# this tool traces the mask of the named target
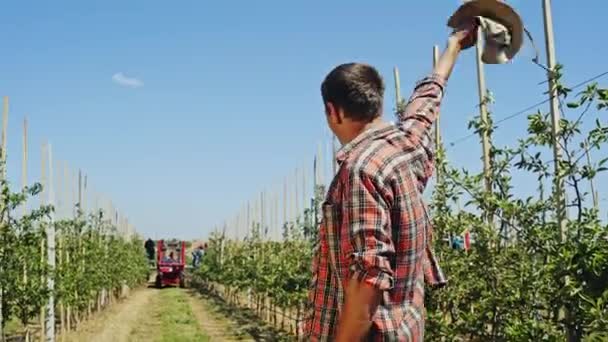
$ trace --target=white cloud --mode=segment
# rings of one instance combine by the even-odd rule
[[[121,72],[119,72],[115,74],[112,77],[113,82],[119,85],[127,87],[136,88],[143,86],[143,82],[140,79],[128,77]]]

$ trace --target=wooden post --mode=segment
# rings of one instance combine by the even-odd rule
[[[21,175],[22,189],[25,189],[27,186],[27,171],[28,157],[27,134],[27,118],[24,118],[23,127],[23,138],[22,142],[23,146],[22,155]],[[22,207],[22,218],[27,214],[27,198]],[[28,281],[27,280],[26,265],[24,265],[24,282]]]
[[[291,208],[289,194],[289,176],[285,178],[285,182],[283,190],[283,224],[285,236],[286,236],[289,231],[287,228],[290,226],[288,224],[291,220]]]
[[[27,118],[24,118],[23,125],[22,148],[21,183],[22,181],[22,191],[24,191],[27,186],[27,160],[28,156],[27,139]],[[22,275],[23,284],[26,288],[28,285],[28,265],[27,260],[24,260],[22,272],[24,273]],[[22,205],[21,212],[22,218],[26,216],[27,212],[27,197]],[[29,329],[26,323],[25,332],[25,337],[26,341],[30,341]]]
[[[253,201],[253,215],[252,213],[253,220],[253,224],[255,228],[254,230],[253,228],[254,233],[256,230],[259,232],[259,202],[256,195],[256,197]]]
[[[236,213],[235,221],[236,219],[234,230],[234,240],[237,241],[238,239],[240,228],[240,227],[242,220],[241,213],[242,215],[242,207],[239,207]]]
[[[440,120],[440,113],[438,113],[435,124],[435,128],[434,132],[435,136],[435,144],[436,156],[441,146]],[[439,48],[436,44],[433,47],[433,69],[435,68],[438,62],[439,58]],[[437,185],[441,180],[441,171],[438,164],[435,168],[436,175],[436,179]]]
[[[401,96],[400,83],[399,71],[397,67],[394,67],[393,71],[394,75],[395,91],[395,98],[396,112],[398,112],[402,100]]]
[[[22,167],[22,186],[24,190],[28,185],[27,175],[28,153],[27,125],[28,126],[27,118],[24,118],[23,127],[23,139],[22,144],[23,142]],[[22,216],[25,216],[27,212],[27,199],[22,208]]]
[[[267,237],[266,234],[266,228],[265,223],[266,225],[265,218],[265,191],[260,192],[260,207],[259,205],[260,213],[260,232],[261,236],[265,239]]]
[[[288,205],[287,207],[288,199],[288,177],[285,177],[284,181],[283,192],[283,223],[284,223],[288,222],[289,218],[288,217]]]
[[[303,216],[307,205],[307,179],[306,174],[307,176],[307,170],[306,166],[303,166],[302,171],[302,204]]]
[[[84,181],[82,191],[82,207],[83,213],[85,213],[86,215],[87,209],[87,205],[89,205],[87,202],[87,190],[88,184],[87,180],[87,175],[84,175]]]
[[[52,211],[49,215],[49,223],[47,226],[47,255],[48,259],[49,275],[47,279],[47,287],[50,292],[47,309],[46,322],[46,336],[47,342],[55,342],[55,307],[53,291],[54,291],[54,280],[55,258],[55,238],[54,215]],[[48,205],[54,205],[53,180],[52,148],[50,144],[48,144],[48,193]]]
[[[8,121],[9,101],[6,95],[3,100],[3,109],[2,132],[2,138],[0,154],[0,163],[3,163],[0,166],[2,168],[0,176],[3,181],[6,177],[6,166],[7,130]],[[0,341],[5,341],[5,333],[4,328],[5,322],[3,314],[3,309],[2,305],[4,292],[2,287],[0,290]],[[4,205],[2,204],[0,211],[4,211]],[[2,265],[0,265],[0,271],[3,269]],[[2,221],[0,224],[4,224]],[[0,248],[4,248],[1,245]]]
[[[324,172],[325,172],[323,160],[323,154],[322,143],[320,142],[318,146],[317,157],[317,170],[315,173],[316,181],[317,185],[319,185],[323,184],[324,180]]]
[[[271,187],[269,194],[268,209],[269,207],[269,216],[268,221],[270,240],[274,242],[277,237],[276,233],[275,216],[276,215],[275,198],[276,194],[273,188],[275,187]]]
[[[560,236],[562,241],[566,241],[567,237],[567,216],[564,184],[564,179],[560,176],[561,170],[560,164],[562,157],[562,149],[559,143],[560,127],[559,97],[557,86],[557,81],[554,74],[556,61],[551,4],[551,0],[543,0],[543,12],[548,74],[548,79],[550,102],[550,109],[552,120],[552,139],[554,158],[554,193],[557,223],[560,230]],[[577,341],[578,339],[576,332],[572,328],[566,327],[567,341]],[[570,313],[565,307],[561,307],[559,314],[563,317],[569,317]],[[565,276],[564,283],[567,283],[569,277]]]
[[[299,203],[299,197],[298,192],[299,194],[298,183],[298,169],[297,167],[295,171],[294,184],[294,193],[295,207],[295,211],[294,220],[297,221],[300,212]]]
[[[79,169],[78,174],[78,181],[77,185],[78,197],[78,206],[80,211],[82,211],[83,210],[82,205],[82,179],[83,181],[82,174],[82,170]]]
[[[287,176],[284,181],[283,201],[283,227],[286,227],[287,222],[289,221],[288,216],[288,204],[287,206],[288,200],[288,181]]]
[[[246,228],[244,237],[246,237],[251,229],[252,225],[251,218],[251,205],[249,201],[247,202],[246,223],[247,227]]]
[[[273,219],[272,217],[274,234],[276,238],[276,241],[281,241],[282,236],[281,233],[281,227],[279,218],[280,212],[280,200],[281,186],[280,181],[273,191]]]
[[[77,207],[78,201],[77,188],[76,183],[77,185],[77,178],[74,174],[74,173],[73,169],[70,173],[69,188],[70,186],[71,196],[71,202],[73,215],[74,219],[77,215]]]
[[[244,204],[243,211],[243,215],[244,219],[243,224],[243,233],[241,237],[240,237],[243,241],[245,237],[246,236],[250,226],[250,210],[249,201],[248,201]]]
[[[44,143],[41,150],[41,180],[42,192],[40,195],[40,205],[45,205],[47,201],[48,194],[46,169],[47,157],[48,159],[47,149]],[[40,315],[40,326],[41,324],[40,338],[41,342],[46,340],[46,307],[42,307]],[[41,258],[40,262],[43,263],[47,262],[46,249],[45,250],[46,244],[42,239],[40,247],[41,254]],[[45,279],[44,274],[41,278]]]
[[[295,228],[295,224],[297,220],[297,178],[296,176],[295,181],[292,181],[292,186],[291,192],[289,196],[289,200],[291,203],[290,207],[291,211],[290,215],[292,220],[294,224],[294,228]]]
[[[241,222],[240,215],[240,209],[238,213],[237,211],[235,222],[236,220],[234,227],[234,235],[233,239],[236,241],[238,240],[239,230],[240,220]]]
[[[78,197],[78,214],[79,216],[84,214],[83,201],[82,202],[83,194],[83,177],[82,170],[79,169],[78,174],[78,181],[77,185]],[[68,307],[68,317],[74,316],[75,322],[75,329],[78,329],[79,323],[80,325],[79,318],[79,313],[77,308],[74,308],[74,311],[72,313],[70,307]],[[81,239],[80,234],[77,238],[77,248],[80,249],[81,247]],[[79,297],[79,291],[76,289],[74,293],[76,299],[80,298]],[[71,323],[69,318],[68,321],[69,321],[68,326],[68,330]],[[80,267],[83,265],[73,265],[76,267]]]
[[[318,164],[319,162],[317,153],[315,153],[313,160],[313,180],[312,178],[313,186],[313,197],[314,197],[318,183]]]
[[[435,143],[436,149],[438,149],[441,143],[440,132],[440,116],[438,115],[436,120],[435,127]],[[439,48],[436,44],[433,48],[433,68],[435,68],[438,62],[439,58]],[[439,178],[439,172],[437,175],[438,175]]]
[[[562,150],[558,140],[560,131],[560,117],[558,93],[556,80],[553,74],[555,70],[556,62],[551,4],[551,0],[543,0],[543,12],[545,37],[547,60],[549,92],[550,96],[550,108],[552,120],[553,149],[554,157],[554,171],[555,175],[554,188],[554,195],[556,202],[557,219],[561,234],[562,239],[566,240],[566,211],[564,189],[564,183],[562,178],[558,176],[560,173],[560,162],[562,158]]]
[[[318,188],[323,185],[324,180],[323,176],[325,171],[323,161],[323,156],[322,151],[321,144],[319,144],[318,153],[315,159],[315,184],[313,196],[313,203],[315,207],[314,210],[314,219],[315,229],[317,229],[319,225],[320,221],[319,215],[321,211],[320,209],[321,203],[316,202]]]
[[[478,90],[480,114],[481,122],[483,126],[487,126],[488,122],[487,101],[486,97],[487,93],[484,68],[482,58],[483,50],[482,39],[478,39],[476,46],[476,62],[477,68]],[[490,152],[490,146],[489,133],[485,130],[481,132],[483,156],[483,166],[486,190],[486,191],[491,192],[492,188],[491,177]],[[479,28],[478,37],[482,37],[483,33],[481,28]]]
[[[3,107],[2,130],[2,145],[0,153],[0,157],[3,164],[2,167],[2,174],[4,180],[6,177],[7,169],[6,165],[7,157],[7,131],[8,127],[9,109],[9,100],[8,95],[4,97]]]
[[[277,241],[281,241],[280,227],[279,220],[279,191],[281,190],[279,190],[275,192],[274,197],[274,221],[275,233],[277,240]]]
[[[60,197],[63,201],[64,213],[66,219],[70,217],[71,207],[72,209],[72,204],[70,199],[69,180],[69,172],[67,162],[63,162],[63,175],[62,182],[59,184],[60,188],[59,188],[62,193]]]
[[[66,219],[73,217],[73,208],[71,184],[71,176],[70,172],[69,165],[67,161],[63,161],[63,169],[64,167],[63,173],[62,188],[64,192],[63,196],[65,211]]]
[[[56,186],[56,215],[55,219],[63,219],[64,203],[61,192],[62,188],[63,170],[62,162],[56,159],[55,163],[57,183]]]

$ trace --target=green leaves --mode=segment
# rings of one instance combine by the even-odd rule
[[[203,258],[200,268],[194,273],[195,281],[200,283],[209,282],[218,282],[244,292],[250,289],[255,293],[265,295],[273,299],[276,304],[285,308],[301,304],[306,297],[307,291],[311,276],[310,267],[312,259],[313,243],[317,238],[317,232],[314,209],[305,210],[304,217],[294,222],[289,222],[284,225],[284,242],[265,241],[262,237],[262,229],[258,223],[253,224],[250,235],[242,241],[229,241],[219,234],[211,236],[208,250]],[[317,206],[323,197],[325,188],[319,187],[316,193],[316,197],[313,203]]]
[[[22,207],[29,198],[37,195],[43,190],[39,183],[15,193],[11,192],[6,181],[0,181],[0,288],[4,294],[2,305],[3,323],[13,316],[18,318],[24,326],[38,315],[42,307],[46,306],[50,293],[47,284],[47,276],[54,275],[56,283],[55,292],[56,302],[71,306],[75,312],[85,309],[88,304],[93,301],[102,289],[113,290],[125,284],[133,286],[147,280],[147,264],[144,254],[142,241],[136,240],[129,241],[114,235],[115,229],[109,221],[103,219],[103,213],[99,212],[85,217],[80,210],[78,216],[72,219],[62,220],[54,223],[57,243],[55,272],[51,273],[47,266],[46,243],[46,230],[49,224],[49,216],[54,208],[50,206],[41,206],[30,210],[22,215]]]
[[[90,215],[86,218],[80,210],[76,218],[57,222],[58,236],[60,246],[57,257],[58,263],[57,292],[60,300],[65,304],[81,310],[85,309],[90,302],[95,300],[103,289],[109,290],[118,289],[124,284],[132,287],[146,280],[148,268],[142,241],[138,239],[130,241],[116,235],[116,229],[101,211]]]
[[[528,136],[519,140],[517,148],[492,146],[491,192],[485,189],[483,175],[449,167],[442,152],[437,154],[437,165],[442,177],[435,188],[432,201],[435,242],[435,248],[449,280],[448,288],[437,291],[427,291],[428,340],[541,341],[565,341],[567,332],[582,340],[599,340],[606,337],[600,333],[608,330],[608,223],[600,220],[597,211],[587,205],[590,196],[583,191],[587,181],[608,168],[608,158],[587,164],[586,153],[604,149],[608,140],[608,128],[605,120],[597,118],[588,131],[584,131],[583,120],[593,115],[593,108],[604,109],[608,99],[606,91],[592,83],[566,106],[580,113],[564,115],[560,123],[559,142],[564,151],[559,178],[565,181],[571,209],[567,224],[567,240],[561,241],[553,189],[556,179],[553,174],[553,140],[550,116],[539,111],[528,116]],[[448,236],[460,235],[466,226],[476,236],[469,253],[464,254],[439,241]],[[570,94],[572,90],[559,84],[561,66],[556,72],[560,97]],[[478,133],[484,132],[478,118],[469,126]],[[522,188],[522,183],[529,187],[522,197],[513,192],[514,187]],[[569,314],[564,317],[558,314],[564,307]],[[514,184],[511,176],[518,173],[518,183]]]

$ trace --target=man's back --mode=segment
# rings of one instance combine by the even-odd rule
[[[372,327],[368,336],[373,340],[397,340],[422,341],[424,329],[424,287],[425,275],[434,283],[441,283],[445,281],[428,246],[430,235],[430,221],[421,195],[433,171],[433,151],[430,138],[431,124],[437,115],[443,89],[443,80],[433,76],[424,79],[417,88],[398,125],[382,124],[369,129],[344,146],[338,153],[337,158],[340,168],[328,191],[327,199],[323,205],[323,222],[320,229],[319,248],[313,264],[313,277],[309,299],[311,304],[304,323],[304,331],[310,340],[326,340],[333,336],[344,301],[344,286],[352,276],[381,291],[382,298],[372,318]]]
[[[430,248],[431,224],[421,195],[433,171],[434,156],[431,135],[433,124],[438,116],[446,82],[462,49],[472,48],[476,40],[477,22],[472,19],[450,35],[446,49],[437,62],[432,74],[419,82],[404,109],[400,108],[398,125],[382,123],[384,83],[378,71],[369,65],[358,63],[345,63],[334,68],[325,78],[321,85],[327,125],[344,146],[336,155],[340,168],[329,189],[327,197],[322,206],[323,216],[312,264],[312,276],[304,318],[301,324],[302,338],[307,341],[335,341],[339,342],[367,340],[378,341],[424,341],[424,284],[436,285],[445,284],[445,279]]]

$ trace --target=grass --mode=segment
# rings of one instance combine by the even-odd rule
[[[11,336],[22,332],[23,330],[23,326],[20,321],[17,318],[13,317],[6,322],[5,323],[5,332],[7,336]]]
[[[295,337],[283,331],[278,330],[273,327],[259,318],[253,310],[234,306],[229,304],[222,298],[218,295],[203,289],[199,289],[200,298],[204,300],[207,311],[212,315],[216,317],[221,317],[237,323],[237,332],[242,336],[246,334],[253,337],[255,340],[270,341],[294,341]]]
[[[222,314],[220,307],[199,294],[195,289],[190,290],[191,305],[199,321],[202,325],[202,329],[208,333],[214,340],[216,340],[239,341],[268,340],[279,341],[275,339],[264,339],[259,336],[255,337],[249,334],[248,323],[238,322],[232,319],[228,318],[226,314]]]
[[[154,301],[154,306],[149,308],[149,312],[147,316],[131,333],[130,340],[135,341],[176,342],[181,341],[210,341],[209,337],[202,332],[196,319],[188,302],[187,293],[182,290],[175,288],[166,288],[157,292],[158,299]]]
[[[5,333],[8,342],[13,341],[19,341],[23,340],[24,332],[24,327],[19,320],[15,317],[11,317],[5,324]]]

